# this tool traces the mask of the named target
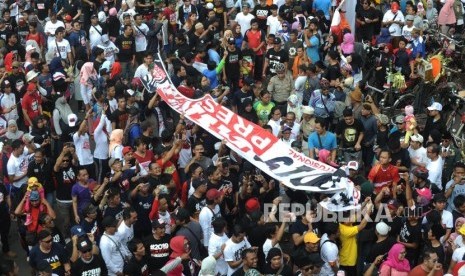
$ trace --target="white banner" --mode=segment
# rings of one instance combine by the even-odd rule
[[[151,71],[151,75],[145,76],[141,81],[149,92],[157,92],[170,107],[221,140],[226,140],[229,147],[246,159],[259,169],[273,178],[284,183],[287,187],[297,190],[324,193],[336,193],[328,209],[338,210],[345,209],[352,209],[358,205],[360,194],[357,190],[353,189],[353,183],[347,178],[344,170],[338,170],[328,165],[310,158],[292,149],[270,133],[259,126],[242,118],[227,108],[219,104],[209,95],[196,100],[185,97],[175,88],[166,72],[160,56],[155,62]]]

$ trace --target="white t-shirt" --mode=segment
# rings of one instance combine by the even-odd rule
[[[80,165],[88,165],[93,164],[93,156],[91,150],[89,138],[89,135],[86,133],[80,137],[78,132],[77,132],[73,134],[73,139]]]
[[[395,21],[405,22],[403,13],[400,10],[396,13],[398,14],[393,14],[391,10],[389,10],[384,14],[382,22],[386,22],[394,20]],[[400,25],[398,24],[392,24],[389,26],[389,30],[392,37],[393,36],[397,37],[402,35],[402,30]]]
[[[99,25],[95,25],[97,26],[90,26],[89,31],[89,41],[90,47],[91,49],[96,46],[100,44],[101,44],[101,36],[103,35],[102,31],[102,27]]]
[[[127,243],[134,238],[134,229],[132,224],[129,228],[123,220],[116,231],[115,235],[119,240],[121,243],[121,250],[125,257],[131,257],[131,255],[132,255],[127,246]]]
[[[448,201],[447,210],[451,212],[456,209],[453,203],[454,200],[457,195],[461,194],[465,194],[465,185],[463,182],[455,186],[450,197],[449,196]],[[450,180],[450,181],[446,183],[445,191],[446,189],[446,191],[451,187],[454,182],[454,180]]]
[[[98,47],[104,50],[105,59],[111,63],[114,63],[115,61],[115,56],[118,52],[119,54],[119,50],[112,41],[109,41],[106,45],[102,43],[101,43],[96,47]]]
[[[55,32],[57,28],[62,27],[64,28],[65,26],[63,22],[58,20],[57,19],[56,23],[52,23],[52,21],[48,21],[45,25],[44,30],[45,34],[50,33],[50,34],[47,39],[47,44],[50,48],[51,43],[55,40]]]
[[[442,177],[443,161],[441,156],[439,156],[437,160],[432,162],[430,159],[426,167],[427,168],[429,172],[429,176],[428,178],[432,184],[435,184],[441,191],[442,189]]]
[[[333,275],[334,273],[330,265],[329,266],[329,262],[337,262],[337,264],[339,260],[338,257],[339,251],[337,246],[334,242],[328,241],[328,237],[326,233],[322,236],[322,237],[320,241],[321,253],[320,252],[321,257],[324,262],[324,264],[322,268],[321,269],[320,275]]]
[[[7,164],[7,167],[8,175],[20,176],[27,172],[29,162],[28,155],[28,149],[24,147],[24,151],[23,154],[18,157],[16,157],[12,154],[11,154]],[[22,186],[23,185],[27,183],[27,177],[25,177],[21,179],[13,182],[13,186],[17,188],[21,188]]]
[[[241,26],[241,30],[242,36],[244,36],[246,31],[251,27],[250,21],[255,17],[251,14],[244,15],[243,12],[241,12],[237,14],[236,17],[235,21]]]
[[[415,27],[414,26],[413,24],[411,27],[408,27],[406,24],[404,27],[403,25],[402,32],[402,36],[404,36],[409,42],[413,40],[412,34],[411,33]],[[396,19],[397,21],[397,18]]]
[[[145,51],[147,47],[147,41],[146,36],[149,30],[149,27],[144,23],[143,23],[139,26],[134,25],[134,30],[135,44],[136,52],[138,52]]]
[[[465,248],[462,247],[460,248],[455,249],[452,256],[452,260],[456,262],[458,262],[462,261],[463,258],[465,253]]]
[[[269,26],[269,34],[276,34],[281,28],[281,23],[278,19],[278,16],[275,16],[271,15],[267,17],[267,26]]]
[[[275,246],[272,246],[272,240],[268,238],[265,242],[262,247],[264,253],[265,259],[267,258],[268,254],[269,251],[273,248],[277,248],[281,249],[280,245],[278,244],[280,243],[275,244]]]
[[[53,53],[54,57],[59,57],[62,59],[67,59],[68,55],[66,54],[71,53],[71,48],[68,40],[64,39],[63,38],[61,42],[56,41],[56,39],[55,39],[53,40],[52,40],[51,44],[48,44],[50,54],[51,53]]]
[[[426,148],[422,147],[419,148],[415,150],[410,146],[408,149],[409,154],[410,158],[416,160],[416,161],[421,163],[426,164],[428,163],[427,152]],[[411,173],[416,167],[417,169],[417,166],[412,164],[411,167]]]
[[[242,251],[246,249],[251,247],[250,243],[248,242],[246,238],[245,237],[243,241],[239,243],[234,243],[230,238],[226,243],[226,245],[223,252],[224,259],[226,262],[230,262],[230,261],[234,262],[242,259],[241,258]],[[242,264],[235,268],[232,268],[228,265],[227,275],[230,276],[244,265]]]
[[[441,222],[442,226],[446,229],[452,229],[454,225],[453,222],[453,217],[452,213],[446,210],[443,210],[442,213],[441,218]],[[426,215],[423,219],[422,224],[427,224],[428,221],[427,220]]]
[[[141,78],[149,74],[149,71],[146,65],[144,64],[140,64],[142,65],[139,65],[134,74],[134,78]]]
[[[208,252],[209,256],[212,256],[216,254],[221,251],[222,246],[228,241],[228,238],[226,234],[219,236],[214,233],[212,233],[208,244]],[[225,260],[224,256],[220,256],[217,260],[216,265],[216,271],[215,275],[219,274],[222,275],[226,275],[226,274],[228,270],[228,265]]]
[[[199,222],[202,228],[204,240],[203,238],[203,246],[208,247],[209,240],[211,235],[213,231],[212,225],[213,217],[217,218],[221,217],[220,208],[217,204],[213,210],[206,206],[201,209],[199,216]]]
[[[1,96],[1,101],[0,103],[2,110],[8,109],[13,106],[16,105],[16,98],[14,94],[12,93],[8,93],[10,94],[3,94],[2,98]],[[18,114],[17,107],[10,112],[4,114],[5,118],[7,121],[12,120],[17,120],[18,118]]]
[[[105,115],[103,114],[98,125],[94,131],[94,138],[96,146],[95,145],[94,156],[97,159],[103,160],[107,160],[108,156],[109,145],[109,141],[108,134],[106,133],[111,133],[112,129],[111,127],[111,123]],[[102,131],[105,127],[106,131]]]

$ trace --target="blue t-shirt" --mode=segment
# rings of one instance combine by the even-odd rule
[[[82,211],[91,201],[91,193],[88,187],[85,187],[79,184],[80,183],[75,183],[72,188],[71,193],[72,197],[76,197],[78,206],[77,205],[78,211],[79,215],[83,215]]]
[[[320,145],[317,132],[314,132],[309,136],[308,141],[308,148],[309,150],[318,149],[322,149],[322,148],[326,149],[330,151],[337,148],[337,145],[336,136],[334,133],[327,131],[325,135],[321,136],[320,134],[321,143],[322,147]]]
[[[320,10],[321,10],[324,12],[326,19],[330,20],[330,15],[329,11],[331,7],[331,1],[329,0],[315,0],[313,3],[313,9],[317,11]]]
[[[210,70],[207,69],[202,72],[204,76],[205,76],[209,79],[210,83],[210,85],[212,88],[216,88],[219,84],[219,83],[217,75],[216,69]]]
[[[319,46],[320,42],[318,37],[316,35],[312,35],[312,36],[309,40],[312,46],[306,48],[307,55],[311,60],[313,64],[320,60],[319,51]]]

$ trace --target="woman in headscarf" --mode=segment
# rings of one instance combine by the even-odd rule
[[[97,71],[95,70],[93,62],[86,62],[82,67],[80,73],[80,90],[81,96],[86,107],[86,111],[90,109],[91,108],[90,103],[91,105],[93,83],[94,83],[97,78]]]
[[[52,75],[52,84],[55,91],[56,92],[66,93],[68,90],[69,82],[73,81],[73,80],[69,78],[67,73],[65,71],[62,61],[59,57],[54,57],[51,61],[49,65],[50,74]]]
[[[281,249],[277,248],[271,248],[268,252],[268,254],[266,260],[266,264],[262,272],[266,275],[276,275],[289,276],[293,275],[292,270],[289,266],[289,265],[283,263],[283,255]]]
[[[438,15],[438,11],[437,10],[434,6],[433,0],[427,0],[427,5],[425,13],[427,21],[430,22],[434,21]]]
[[[288,41],[289,40],[290,32],[289,23],[287,21],[283,21],[282,24],[281,29],[276,33],[276,37],[280,37],[281,39],[284,43]]]
[[[302,99],[302,95],[300,98],[297,94],[293,94],[289,96],[287,100],[287,112],[292,112],[295,114],[295,118],[296,122],[300,122],[302,117],[302,112],[301,108],[302,104],[301,105]]]
[[[17,60],[17,55],[12,52],[10,52],[6,54],[4,60],[5,71],[9,73],[11,73],[13,69],[12,70],[12,66],[13,62]]]
[[[342,55],[347,56],[353,53],[354,53],[354,38],[353,34],[349,33],[345,33],[343,37],[343,40],[340,46],[340,51]]]
[[[46,126],[46,122],[45,118],[41,115],[33,119],[32,125],[32,129],[30,133],[34,138],[34,140],[33,138],[34,143],[41,145],[41,148],[45,150],[44,151],[46,156],[49,157],[51,156],[51,133],[49,127]]]
[[[109,154],[110,158],[116,158],[122,160],[123,156],[122,151],[123,147],[122,143],[124,131],[121,129],[114,129],[116,130],[112,130],[110,135],[109,142]]]
[[[454,5],[455,1],[453,0],[446,0],[446,1],[441,9],[439,13],[438,20],[438,24],[440,25],[442,33],[447,35],[451,26],[452,25],[456,24],[457,21],[454,10]]]
[[[400,243],[397,243],[389,250],[387,259],[381,264],[379,272],[379,276],[389,276],[394,275],[403,276],[407,276],[410,271],[410,266],[409,262],[405,257],[406,253],[406,249],[404,245]]]
[[[11,141],[19,139],[24,135],[24,132],[19,130],[17,125],[16,120],[9,120],[8,123],[8,129],[6,133],[5,132],[5,137]]]
[[[388,28],[382,28],[381,31],[380,36],[379,34],[376,40],[376,43],[379,47],[382,44],[386,45],[391,43],[391,36]]]

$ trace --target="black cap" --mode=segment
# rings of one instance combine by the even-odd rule
[[[82,252],[86,252],[92,250],[92,242],[86,237],[79,239],[77,243],[77,249]]]
[[[244,80],[244,83],[250,86],[253,86],[255,83],[254,79],[250,77],[246,77]]]
[[[174,213],[174,217],[176,220],[183,221],[189,221],[190,219],[190,214],[188,210],[184,208],[179,208],[175,214]]]
[[[116,227],[118,223],[118,222],[115,217],[111,216],[106,216],[102,221],[102,226],[104,229],[108,227]]]
[[[192,185],[194,189],[196,189],[202,185],[206,185],[207,184],[206,180],[200,179],[195,179],[192,181]]]
[[[234,37],[230,37],[228,40],[228,44],[235,44],[235,38]]]
[[[281,44],[281,39],[278,37],[276,37],[273,42],[275,43],[273,44]]]
[[[98,18],[98,15],[96,14],[92,14],[90,18],[92,19],[93,18]]]

